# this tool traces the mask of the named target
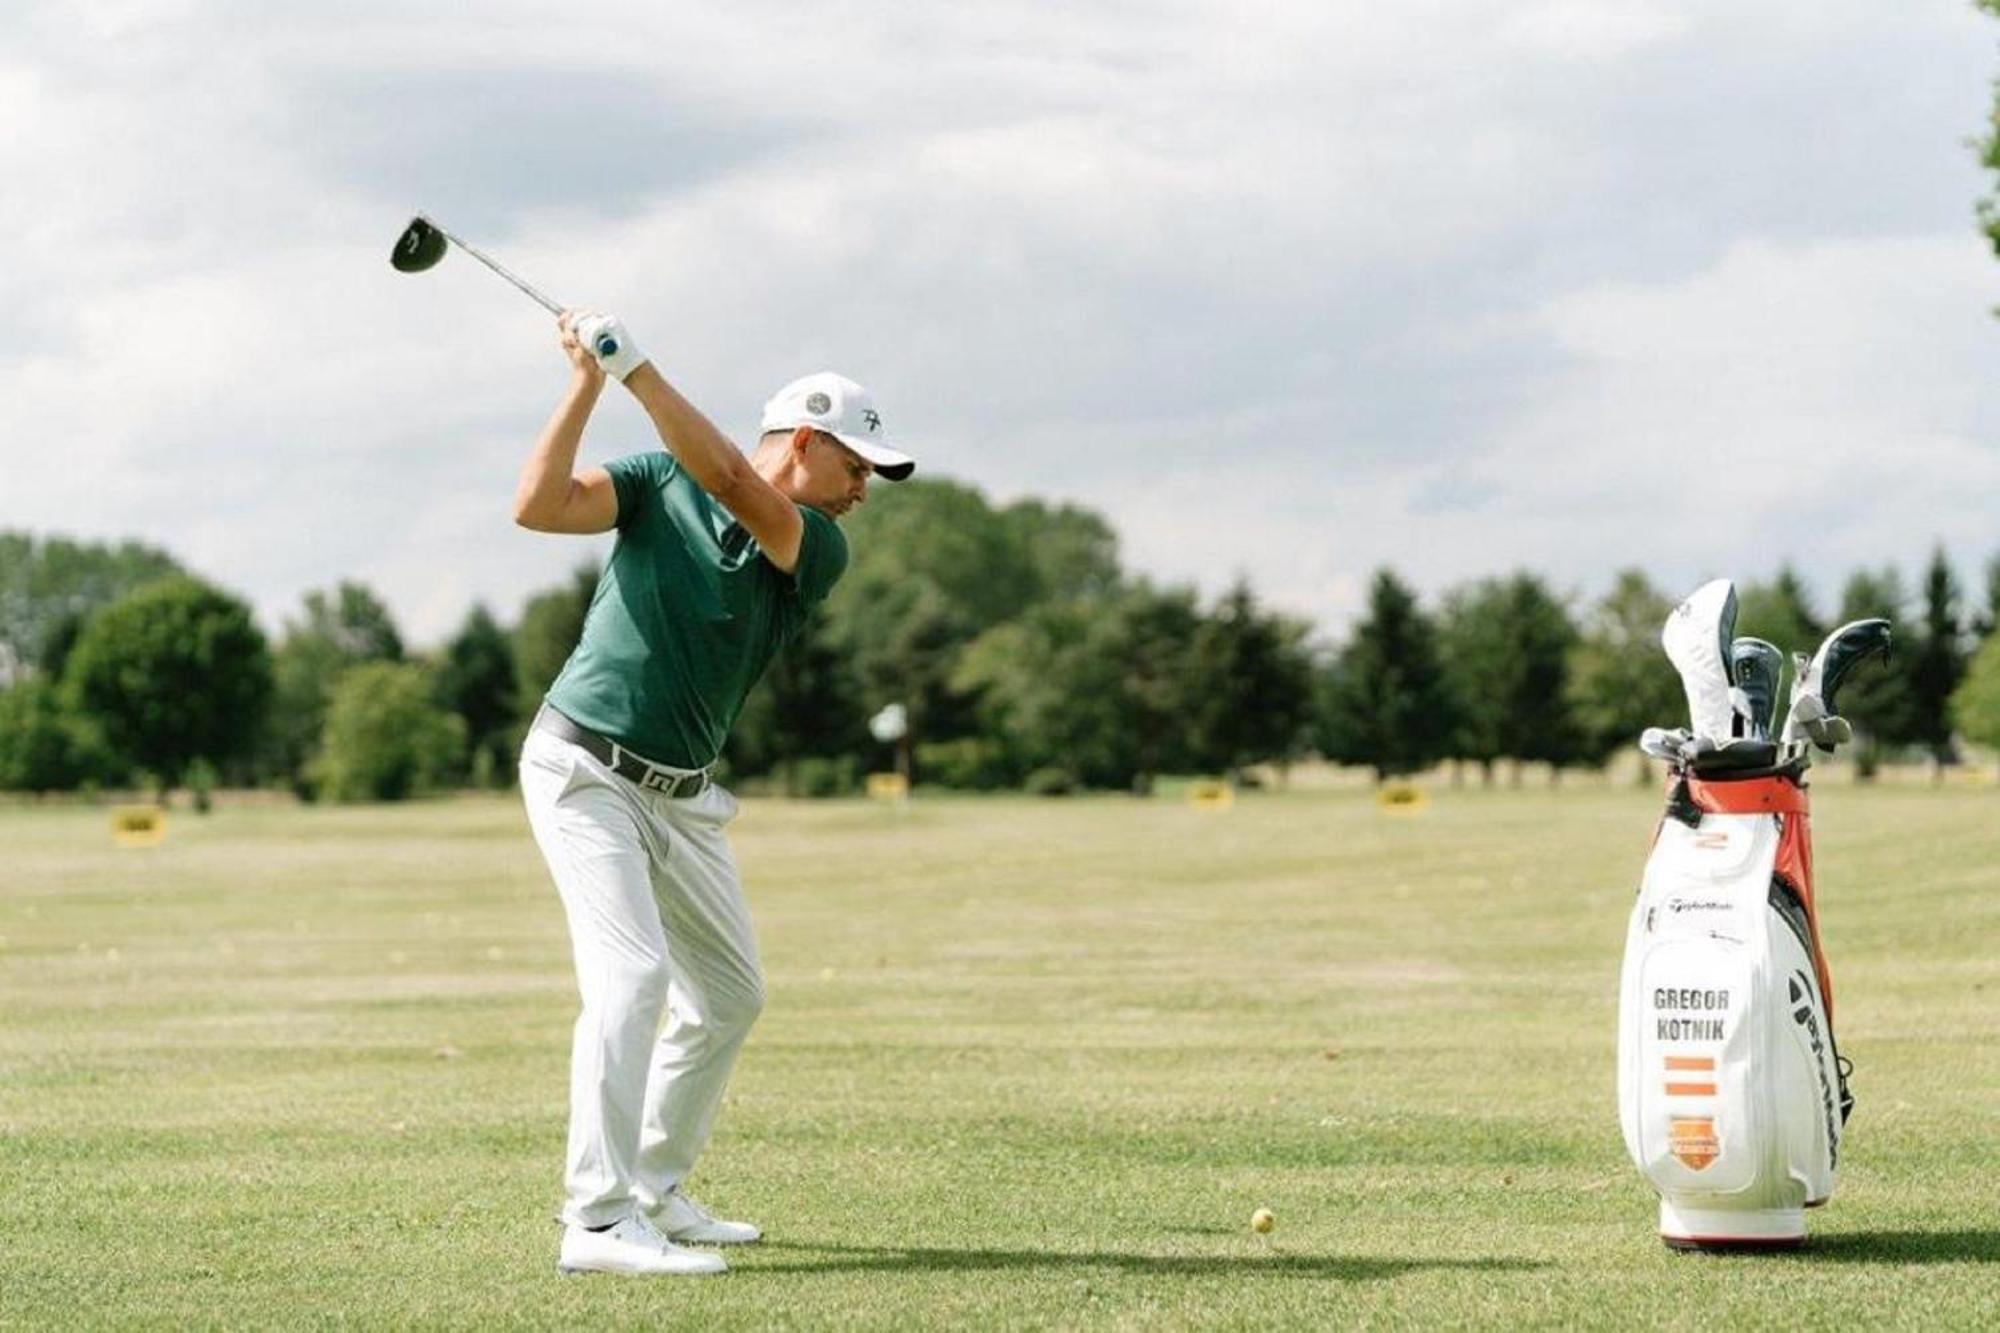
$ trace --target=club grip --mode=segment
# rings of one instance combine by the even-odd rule
[[[598,357],[607,358],[615,356],[619,350],[619,346],[615,338],[607,334],[598,336],[594,344],[594,349]]]

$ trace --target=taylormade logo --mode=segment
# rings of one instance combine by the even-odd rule
[[[1827,1074],[1828,1061],[1819,1023],[1810,981],[1803,973],[1795,972],[1789,980],[1790,997],[1795,1006],[1792,1016],[1805,1033],[1818,1075],[1825,1121],[1829,1166],[1837,1166],[1838,1128],[1835,1099]]]

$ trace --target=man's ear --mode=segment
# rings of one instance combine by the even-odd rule
[[[808,425],[800,425],[795,427],[788,442],[790,451],[802,460],[805,452],[812,442],[817,433],[815,429]]]

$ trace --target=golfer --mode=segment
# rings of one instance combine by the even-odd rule
[[[868,392],[836,374],[814,374],[784,387],[765,405],[756,452],[747,458],[663,378],[615,318],[572,310],[557,323],[574,376],[521,473],[513,516],[537,532],[618,534],[575,649],[549,691],[524,743],[519,774],[528,820],[564,904],[582,1004],[573,1037],[561,1271],[641,1275],[725,1272],[721,1255],[685,1246],[755,1242],[757,1227],[712,1216],[683,1187],[711,1131],[734,1060],[764,1000],[759,957],[741,884],[724,831],[738,804],[710,772],[752,684],[843,574],[849,556],[836,519],[864,500],[871,474],[900,481],[915,462],[891,447]],[[608,373],[622,381],[654,422],[665,449],[577,472],[577,446]]]

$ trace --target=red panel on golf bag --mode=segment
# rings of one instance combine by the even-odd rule
[[[1700,809],[1720,814],[1752,814],[1768,812],[1781,817],[1781,836],[1773,872],[1794,888],[1804,908],[1812,945],[1813,958],[1829,1024],[1833,1021],[1834,1005],[1830,974],[1819,933],[1812,875],[1809,803],[1806,790],[1784,776],[1731,781],[1706,782],[1695,778],[1688,781],[1689,796]]]

